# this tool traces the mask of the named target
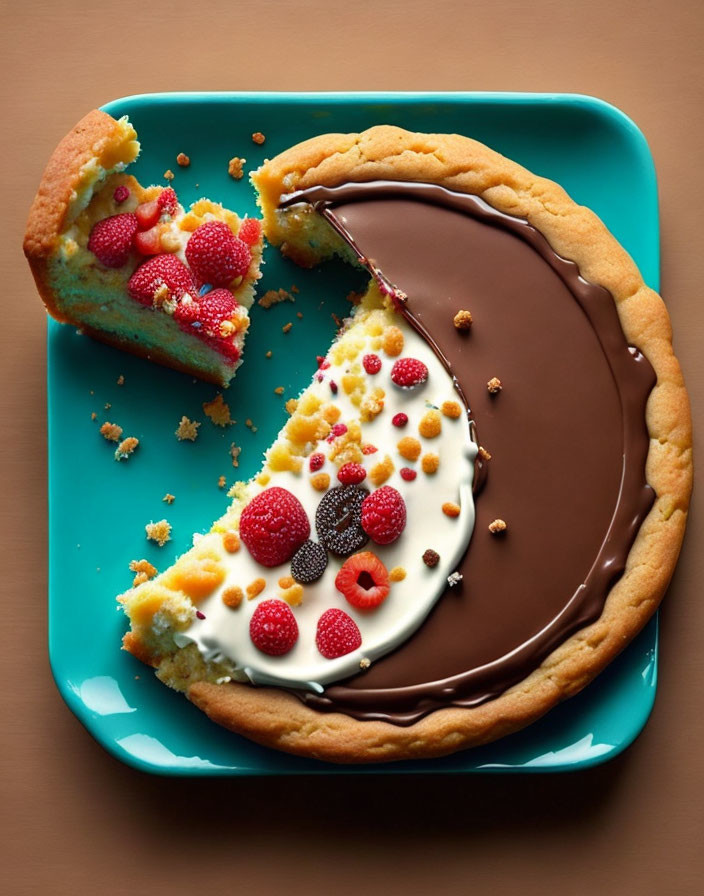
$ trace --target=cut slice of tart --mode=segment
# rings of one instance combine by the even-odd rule
[[[116,347],[222,385],[228,385],[242,359],[243,346],[262,255],[262,235],[259,220],[242,218],[217,203],[202,198],[185,211],[172,187],[144,186],[123,170],[140,154],[136,132],[126,118],[116,120],[97,109],[85,116],[58,145],[46,168],[29,216],[23,247],[39,291],[51,316]]]

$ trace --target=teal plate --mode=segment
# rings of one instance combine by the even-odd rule
[[[284,402],[272,390],[283,384],[286,396],[294,396],[308,383],[316,354],[329,344],[336,328],[331,315],[345,313],[347,292],[362,285],[363,275],[339,263],[304,272],[269,249],[261,289],[299,286],[296,304],[283,303],[267,311],[255,306],[243,365],[227,398],[237,424],[224,431],[205,419],[201,405],[215,396],[216,388],[111,349],[50,321],[48,347],[49,484],[49,651],[54,676],[64,700],[92,734],[112,755],[142,770],[168,774],[238,775],[376,771],[387,773],[568,770],[590,766],[612,758],[632,742],[645,724],[654,702],[657,676],[657,620],[653,620],[627,650],[587,689],[526,730],[490,745],[439,760],[346,768],[284,755],[259,747],[216,726],[178,694],[164,687],[148,670],[119,648],[126,624],[113,597],[130,586],[129,560],[145,557],[162,570],[190,545],[192,532],[204,532],[228,504],[217,477],[249,478],[285,419]],[[567,95],[479,94],[206,94],[141,95],[110,102],[104,109],[114,116],[130,115],[144,150],[132,170],[143,183],[162,182],[167,167],[175,172],[174,186],[185,205],[206,194],[242,213],[255,213],[254,193],[246,178],[236,182],[227,175],[227,161],[234,155],[246,156],[248,170],[299,140],[330,131],[356,131],[385,122],[420,131],[456,132],[477,138],[538,173],[560,182],[576,200],[593,208],[636,260],[648,284],[659,288],[659,241],[656,179],[648,144],[633,123],[618,110],[593,98]],[[103,420],[116,422],[141,441],[138,453],[127,462],[115,463],[112,448],[96,431]],[[173,524],[173,540],[161,549],[145,541],[144,524],[165,517]],[[197,442],[178,442],[173,434],[182,415],[203,421]],[[232,469],[228,448],[233,441],[242,447],[240,469]],[[188,169],[175,165],[179,151],[191,156]],[[255,130],[267,134],[264,147],[250,141]],[[168,491],[177,497],[170,507],[161,502]],[[285,336],[280,328],[290,320],[294,328]],[[243,424],[250,417],[257,432]]]

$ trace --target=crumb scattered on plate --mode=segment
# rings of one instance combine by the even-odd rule
[[[129,458],[135,451],[139,444],[139,440],[134,437],[126,437],[118,446],[115,451],[115,459],[118,461]]]
[[[295,302],[294,296],[289,292],[282,288],[275,290],[269,290],[258,300],[258,304],[267,310],[274,305],[286,301]]]
[[[107,421],[101,425],[99,432],[106,440],[116,442],[120,440],[123,430],[119,425]]]
[[[234,157],[230,159],[228,166],[228,172],[231,177],[236,180],[240,180],[244,175],[243,166],[246,161],[246,158]]]
[[[223,398],[222,393],[218,393],[214,399],[209,402],[203,403],[202,407],[204,412],[215,425],[223,427],[234,423],[235,421],[231,418],[230,409]]]
[[[135,560],[130,562],[129,569],[136,574],[133,581],[133,587],[134,587],[154,577],[158,571],[150,562],[145,559]]]
[[[184,415],[181,420],[177,429],[175,432],[176,438],[180,441],[184,440],[195,441],[198,435],[198,429],[201,425],[200,422],[192,421]]]
[[[151,522],[145,526],[147,539],[154,541],[157,545],[161,547],[170,540],[171,524],[165,519],[155,522]]]

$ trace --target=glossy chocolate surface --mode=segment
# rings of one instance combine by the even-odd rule
[[[627,346],[610,293],[582,279],[575,263],[560,258],[537,230],[524,221],[498,212],[476,197],[425,184],[375,182],[314,189],[286,197],[283,204],[310,202],[348,242],[383,285],[402,293],[399,310],[429,340],[456,379],[481,443],[492,455],[478,503],[473,539],[459,569],[463,576],[462,586],[446,590],[424,624],[409,641],[363,673],[318,695],[298,694],[309,705],[320,710],[341,711],[362,719],[381,719],[407,725],[438,707],[475,705],[494,698],[532,672],[553,649],[601,614],[608,591],[623,571],[628,552],[655,496],[644,480],[648,441],[644,406],[655,379],[651,365],[637,349]],[[468,334],[455,330],[452,318],[459,309],[470,309],[475,323]],[[508,532],[492,537],[487,526],[496,518],[507,520]],[[504,386],[498,395],[489,395],[486,382],[496,375]],[[426,547],[433,548],[432,531]]]

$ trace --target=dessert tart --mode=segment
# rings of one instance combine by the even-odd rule
[[[688,402],[663,302],[644,282],[629,256],[592,212],[575,204],[561,188],[464,136],[414,134],[394,127],[377,127],[360,134],[325,134],[285,151],[254,173],[268,240],[301,265],[314,265],[336,254],[370,271],[368,291],[315,371],[255,478],[234,488],[231,508],[170,569],[119,596],[131,623],[123,645],[221,725],[272,748],[337,762],[370,762],[439,756],[494,740],[528,725],[593,680],[652,616],[669,582],[682,543],[691,487],[691,427]]]
[[[243,345],[262,254],[261,224],[257,219],[240,219],[236,214],[207,199],[198,200],[186,213],[172,187],[143,187],[123,170],[138,157],[140,148],[135,130],[125,117],[117,121],[98,109],[87,114],[60,143],[48,163],[29,215],[23,247],[42,298],[50,315],[114,346],[222,385],[228,385],[242,359]]]

